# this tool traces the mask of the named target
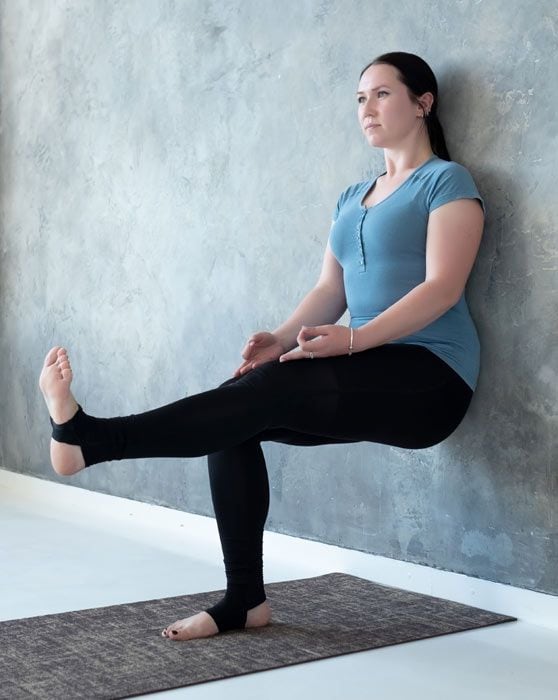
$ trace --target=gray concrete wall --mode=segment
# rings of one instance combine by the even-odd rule
[[[271,329],[286,317],[317,279],[336,197],[347,185],[383,170],[383,153],[367,147],[357,125],[355,92],[360,69],[382,51],[405,50],[424,56],[438,76],[441,93],[440,113],[453,159],[469,167],[488,205],[485,237],[467,292],[482,343],[482,372],[471,409],[457,432],[439,446],[418,452],[371,444],[301,448],[265,443],[271,487],[269,529],[540,591],[558,594],[557,305],[556,200],[558,10],[554,0],[529,4],[520,0],[391,2],[338,0],[276,1],[15,0],[1,3],[1,80],[0,441],[2,467],[56,481],[48,462],[49,423],[36,383],[44,355],[54,343],[68,347],[76,370],[75,393],[88,412],[101,416],[138,412],[218,385],[232,374],[247,336],[256,329]],[[71,479],[73,485],[213,516],[205,458],[112,463],[97,466]]]

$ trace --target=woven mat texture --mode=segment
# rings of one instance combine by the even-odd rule
[[[322,659],[511,621],[515,618],[424,595],[382,585],[351,575],[337,572],[315,577],[266,584],[266,594],[272,610],[272,623],[266,627],[231,631],[204,639],[176,642],[161,637],[161,630],[174,620],[187,617],[216,603],[224,594],[224,590],[0,622],[0,698],[7,700],[32,699],[107,699],[124,698]]]

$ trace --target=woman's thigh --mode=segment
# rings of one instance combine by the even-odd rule
[[[447,438],[458,426],[467,411],[473,392],[460,376],[445,362],[423,346],[391,343],[348,356],[296,360],[285,363],[274,362],[266,363],[240,378],[228,381],[246,381],[270,393],[277,407],[275,421],[257,436],[260,440],[299,445],[331,444],[367,441],[418,449],[432,446]]]

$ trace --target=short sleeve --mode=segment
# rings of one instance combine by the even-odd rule
[[[442,205],[455,200],[466,198],[477,199],[480,203],[484,213],[486,213],[485,204],[469,171],[463,166],[450,160],[448,167],[443,170],[437,178],[429,193],[428,202],[428,211],[431,212]]]

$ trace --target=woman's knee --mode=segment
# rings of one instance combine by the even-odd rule
[[[218,386],[221,387],[238,382],[243,383],[251,383],[252,381],[265,380],[277,376],[279,372],[283,369],[283,364],[276,361],[268,361],[249,371],[238,377],[234,376],[228,379]]]
[[[228,385],[234,383],[242,377],[231,377],[219,385],[218,388],[220,388]]]

